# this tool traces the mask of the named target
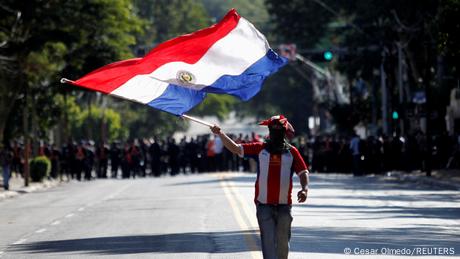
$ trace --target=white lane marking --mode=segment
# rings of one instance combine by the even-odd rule
[[[69,218],[74,216],[74,214],[72,213],[69,214],[65,216],[65,218]]]
[[[85,208],[83,207],[79,208],[78,211],[80,211],[80,212],[85,210]]]
[[[228,188],[229,186],[231,192],[242,207],[241,207],[244,214],[249,222],[249,226],[253,228],[254,229],[258,230],[258,224],[256,216],[256,211],[250,208],[246,200],[237,189],[237,188],[234,184],[234,182],[228,181],[227,180]]]
[[[122,188],[117,190],[101,199],[101,200],[95,202],[91,202],[86,204],[85,207],[91,207],[100,203],[105,202],[108,200],[113,199],[118,195],[133,185],[133,183],[131,180],[130,183],[129,183]]]
[[[41,228],[43,229],[40,229],[34,232],[38,233],[42,233],[48,230],[45,228]]]
[[[52,222],[51,225],[55,226],[53,225],[59,225],[61,222],[57,220],[57,221]]]
[[[220,179],[220,184],[223,190],[225,195],[231,206],[233,213],[238,224],[241,230],[254,231],[255,228],[252,222],[249,220],[248,224],[244,218],[249,219],[246,209],[240,199],[235,195],[236,191],[229,183],[225,178],[221,176]],[[260,259],[261,257],[254,235],[245,235],[246,243],[250,249],[250,254],[253,259]]]
[[[133,184],[132,180],[129,185],[127,185],[122,188],[117,190],[103,198],[101,201],[100,201],[96,203],[104,202],[106,201],[114,198],[121,193],[133,185]]]
[[[21,239],[13,243],[13,245],[17,245],[25,243],[27,240],[28,239],[23,238],[25,239]]]

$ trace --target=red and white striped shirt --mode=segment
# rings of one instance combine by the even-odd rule
[[[266,144],[259,142],[252,142],[254,143],[240,144],[243,150],[243,155],[249,157],[254,157],[258,163],[257,170],[257,179],[255,185],[255,196],[254,201],[257,203],[277,205],[278,204],[292,204],[291,194],[292,190],[292,181],[293,171],[297,174],[308,169],[298,150],[293,146],[287,151],[281,154],[270,154],[266,149]]]

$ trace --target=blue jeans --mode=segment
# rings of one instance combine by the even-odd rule
[[[3,165],[5,166],[2,166],[3,185],[4,189],[7,190],[9,189],[9,183],[10,173],[10,169],[8,165]]]
[[[291,225],[292,221],[291,210],[291,205],[275,205],[257,204],[257,217],[261,235],[262,251],[264,259],[287,259],[289,251],[289,243],[291,235]]]

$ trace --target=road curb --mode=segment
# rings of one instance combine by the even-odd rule
[[[15,197],[20,195],[34,192],[51,188],[59,185],[63,182],[56,180],[44,180],[43,182],[37,183],[32,183],[27,187],[21,187],[14,190],[2,191],[0,193],[0,201]]]

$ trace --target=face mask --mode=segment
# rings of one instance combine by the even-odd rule
[[[284,141],[284,131],[282,130],[270,130],[269,132],[270,140],[275,143],[279,143]]]
[[[273,151],[280,151],[283,149],[284,145],[284,136],[285,138],[284,130],[282,129],[271,129],[269,130],[270,144],[270,149]]]

